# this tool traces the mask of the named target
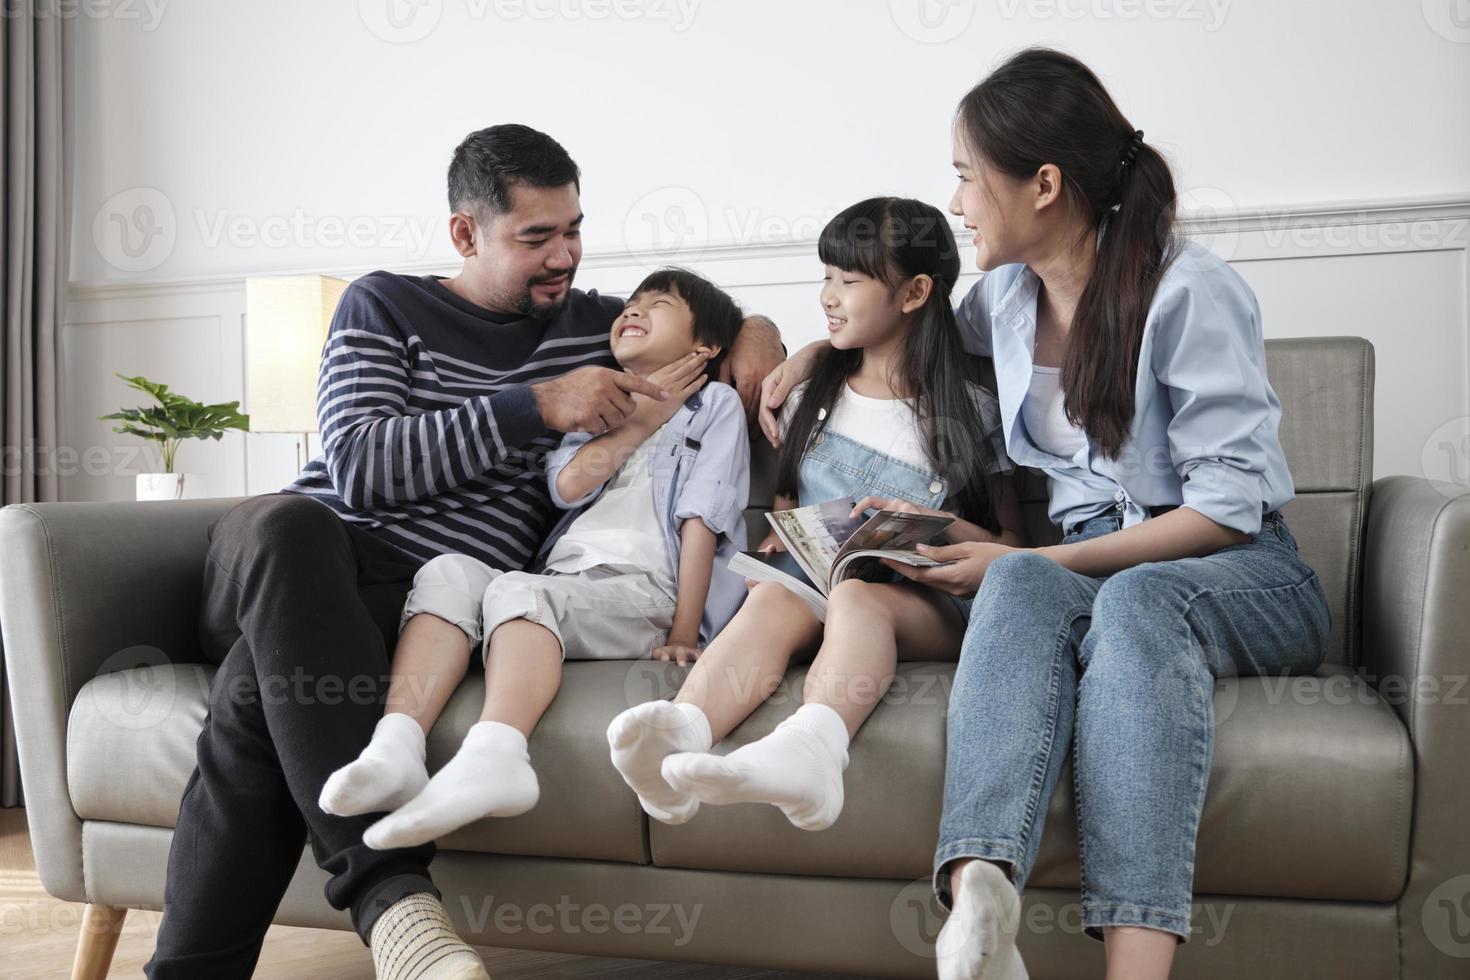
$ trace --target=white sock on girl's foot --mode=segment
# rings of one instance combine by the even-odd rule
[[[471,726],[458,752],[413,799],[368,828],[362,838],[369,847],[381,850],[416,846],[435,839],[470,822],[489,816],[506,817],[518,815],[532,809],[539,797],[539,783],[529,761],[526,739],[519,730],[500,722],[483,721]]]
[[[1020,901],[1017,891],[1000,867],[986,860],[973,859],[966,862],[952,880],[953,908],[936,941],[936,951],[939,980],[1027,980],[1028,975],[1014,942],[1020,917]]]
[[[371,930],[370,942],[377,980],[490,980],[480,955],[457,935],[441,903],[428,893],[415,893],[404,897],[383,911]]]
[[[387,714],[379,720],[369,743],[356,760],[334,772],[325,783],[319,798],[319,806],[325,813],[345,817],[395,809],[415,797],[429,780],[425,765],[425,734],[419,724],[408,715],[395,712]]]
[[[778,806],[796,827],[807,830],[826,829],[839,817],[844,802],[843,773],[847,765],[849,738],[842,717],[827,704],[805,704],[768,735],[723,757],[707,753],[682,753],[665,758],[661,772],[670,786],[713,805],[761,801]]]
[[[711,745],[711,734],[707,717],[697,705],[657,700],[637,705],[619,714],[610,724],[607,734],[613,764],[636,795],[644,811],[656,819],[669,824],[683,824],[697,812],[700,801],[689,794],[675,790],[662,778],[661,767],[664,758],[674,753],[707,751]]]

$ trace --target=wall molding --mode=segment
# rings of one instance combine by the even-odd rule
[[[1470,249],[1470,197],[1410,198],[1235,208],[1221,194],[1221,203],[1200,205],[1180,214],[1179,229],[1189,237],[1204,240],[1231,261],[1250,261],[1258,257],[1285,258],[1300,255],[1332,255],[1439,249]],[[784,281],[761,275],[775,263],[808,258],[815,252],[815,238],[738,243],[707,243],[676,251],[633,248],[599,248],[584,257],[582,271],[629,272],[671,262],[729,268],[734,277],[721,276],[721,283],[732,288],[749,285],[777,285]],[[84,303],[205,295],[242,290],[246,277],[314,272],[352,279],[380,266],[324,269],[299,267],[170,279],[105,280],[70,283],[69,302]],[[457,266],[436,261],[392,264],[394,270],[408,275],[453,274]],[[1354,228],[1367,231],[1359,236],[1332,233]]]
[[[1418,472],[1420,452],[1430,429],[1457,418],[1470,418],[1470,198],[1372,201],[1234,210],[1199,207],[1182,216],[1179,231],[1216,251],[1257,283],[1276,335],[1358,334],[1379,345],[1376,471]],[[245,397],[245,277],[244,273],[179,279],[71,284],[65,323],[64,384],[77,400],[63,419],[63,441],[70,445],[111,445],[116,438],[94,416],[111,409],[87,395],[95,385],[112,386],[114,365],[127,362],[146,375],[157,369],[179,390],[198,395],[191,371],[210,378],[207,395],[222,400]],[[809,323],[819,276],[814,239],[707,246],[664,255],[603,248],[585,257],[579,283],[613,292],[630,289],[651,266],[677,262],[695,266],[738,294],[748,307],[772,314],[797,342],[816,328]],[[293,436],[259,433],[232,442],[206,474],[212,492],[231,495],[276,490],[295,476],[296,443]],[[130,476],[106,479],[68,477],[63,482],[65,499],[106,499],[131,494]],[[388,266],[406,274],[453,274],[457,269],[434,262]],[[189,353],[151,344],[152,327]],[[967,257],[957,295],[978,277]],[[172,323],[198,318],[199,331],[168,332]],[[369,269],[313,270],[353,279]],[[1355,304],[1340,301],[1343,291],[1359,297]]]

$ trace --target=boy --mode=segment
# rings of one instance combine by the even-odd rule
[[[749,449],[744,411],[734,389],[710,380],[741,326],[741,310],[726,293],[687,270],[663,269],[644,279],[612,326],[610,344],[620,366],[669,392],[663,402],[635,394],[636,410],[619,427],[601,434],[569,433],[547,461],[551,498],[566,514],[542,547],[540,573],[498,570],[466,555],[440,555],[420,569],[405,604],[385,713],[358,759],[334,773],[322,788],[320,807],[342,817],[392,809],[364,833],[363,841],[375,850],[416,846],[485,816],[514,816],[533,808],[540,792],[526,742],[559,687],[563,659],[692,659],[734,615],[746,592],[743,579],[725,566],[745,541],[743,515],[749,488]],[[455,756],[430,780],[425,765],[425,737],[466,671],[472,647],[482,643],[486,675],[484,708]]]

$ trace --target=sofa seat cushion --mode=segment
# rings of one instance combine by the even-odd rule
[[[1343,668],[1326,667],[1320,676],[1227,679],[1216,683],[1217,738],[1197,849],[1195,887],[1197,893],[1384,901],[1397,897],[1406,877],[1413,773],[1410,743],[1397,715],[1366,684]],[[915,879],[930,875],[942,801],[947,699],[953,680],[953,664],[901,663],[892,691],[861,729],[851,746],[843,814],[830,829],[817,833],[796,830],[774,806],[703,807],[693,820],[679,827],[650,822],[650,848],[655,865],[733,871]],[[1031,886],[1080,887],[1071,763],[1057,784]],[[794,669],[775,697],[715,749],[722,754],[768,733],[799,704],[805,670]]]
[[[627,687],[631,675],[627,663],[568,663],[562,688],[528,745],[542,792],[537,807],[519,817],[476,822],[442,839],[441,846],[482,852],[647,863],[644,819],[635,797],[611,766],[605,733],[612,718],[631,703],[654,695],[643,681]],[[86,683],[73,706],[68,723],[67,777],[73,806],[80,818],[173,828],[181,797],[195,763],[195,745],[205,717],[213,668],[196,665],[159,665],[105,674]],[[429,769],[434,772],[454,754],[468,728],[478,720],[483,698],[483,674],[476,671],[455,692],[428,741]]]
[[[942,799],[946,716],[953,664],[900,663],[893,689],[852,743],[843,815],[831,829],[815,834],[794,829],[775,808],[762,806],[704,807],[690,823],[675,828],[646,819],[610,763],[604,733],[611,718],[630,704],[671,695],[682,674],[673,664],[642,662],[568,663],[560,693],[529,743],[542,791],[538,807],[518,818],[480,821],[442,839],[444,848],[492,853],[641,862],[693,869],[900,879],[924,878],[930,870]],[[1414,772],[1407,735],[1396,715],[1366,684],[1343,668],[1328,667],[1315,677],[1228,679],[1216,684],[1217,738],[1197,851],[1195,890],[1200,893],[1391,902],[1405,881]],[[171,827],[194,762],[194,747],[204,717],[212,668],[168,664],[108,674],[87,682],[72,709],[68,732],[68,780],[74,808],[82,819]],[[1075,889],[1080,885],[1070,763],[1057,786],[1031,885]],[[474,672],[454,695],[428,742],[431,771],[446,762],[479,714],[484,677]],[[723,753],[768,733],[799,704],[805,670],[796,667],[769,702],[715,750]]]

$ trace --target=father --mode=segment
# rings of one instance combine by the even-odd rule
[[[607,335],[622,302],[571,288],[582,252],[578,168],[558,142],[523,125],[500,125],[470,134],[456,150],[448,174],[451,237],[464,265],[453,279],[374,272],[353,282],[341,297],[323,355],[317,396],[324,451],[284,493],[253,498],[230,511],[211,529],[200,625],[204,654],[219,665],[197,751],[197,766],[184,792],[170,855],[163,917],[148,974],[152,978],[248,977],[309,833],[315,861],[331,875],[325,894],[332,907],[348,910],[382,977],[484,976],[477,957],[454,935],[427,871],[434,847],[379,852],[361,843],[372,816],[339,819],[318,809],[317,798],[328,775],[355,758],[373,731],[402,604],[418,566],[435,555],[455,550],[505,569],[522,569],[534,559],[553,513],[541,461],[567,431],[601,432],[620,424],[634,409],[634,396],[662,397],[655,385],[616,369]],[[723,370],[752,410],[762,380],[784,357],[774,323],[748,318]]]

